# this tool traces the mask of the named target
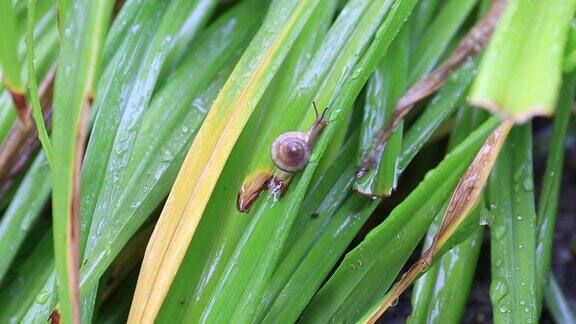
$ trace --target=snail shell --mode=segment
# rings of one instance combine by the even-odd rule
[[[308,143],[309,136],[305,133],[294,131],[281,134],[273,141],[271,148],[271,156],[273,161],[278,168],[286,172],[295,172],[305,167],[309,161],[310,155],[310,147]]]

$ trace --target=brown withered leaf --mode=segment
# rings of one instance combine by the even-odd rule
[[[409,89],[399,100],[395,105],[391,122],[378,132],[374,140],[373,149],[372,153],[364,158],[357,173],[357,177],[361,177],[368,170],[374,168],[384,149],[386,142],[401,121],[417,103],[425,99],[440,89],[444,84],[452,72],[458,68],[467,60],[477,55],[484,48],[493,32],[507,3],[507,0],[496,0],[485,15],[476,23],[464,37],[452,53],[438,68],[434,70]]]
[[[511,121],[503,121],[499,127],[489,136],[464,174],[455,188],[443,217],[443,221],[439,230],[434,237],[432,245],[424,252],[422,256],[408,271],[392,289],[376,312],[372,314],[368,322],[374,323],[421,273],[426,271],[431,265],[438,252],[448,240],[455,232],[458,227],[471,213],[478,203],[480,196],[505,140],[513,124]]]

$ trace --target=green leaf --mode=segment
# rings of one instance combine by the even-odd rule
[[[52,182],[49,168],[44,155],[40,153],[28,170],[16,193],[12,198],[9,206],[2,218],[0,224],[0,282],[4,278],[5,274],[19,249],[30,230],[40,216],[43,208],[51,192]]]
[[[56,0],[58,9],[58,15],[59,19],[58,23],[61,34],[62,34],[64,26],[65,26],[65,19],[68,12],[68,9],[70,0]]]
[[[300,31],[318,2],[310,1],[295,3],[281,1],[275,3],[263,25],[246,50],[210,110],[191,147],[163,211],[145,257],[131,311],[130,320],[141,321],[153,320],[158,312],[191,240],[197,225],[226,161],[240,133]],[[157,277],[158,271],[172,268],[161,277]],[[190,201],[195,208],[187,208]],[[284,19],[277,19],[280,15]],[[159,233],[172,233],[167,235]]]
[[[45,322],[50,314],[49,310],[43,313],[39,312],[30,314],[27,309],[33,308],[35,304],[38,305],[55,303],[56,296],[45,290],[46,286],[45,283],[48,282],[50,287],[55,286],[54,265],[54,258],[52,244],[52,235],[51,231],[47,231],[42,237],[32,253],[24,262],[16,279],[6,288],[1,290],[0,297],[4,302],[0,306],[0,321],[7,324],[15,319],[19,321],[27,323],[38,322]],[[32,314],[35,321],[31,321],[32,317],[25,317]]]
[[[406,323],[457,323],[461,321],[461,317],[464,311],[472,282],[482,242],[483,230],[479,229],[465,241],[448,252],[415,283],[412,296],[413,312]]]
[[[358,163],[360,167],[357,178],[355,189],[361,193],[370,196],[374,195],[383,196],[390,195],[397,183],[398,171],[397,161],[402,139],[403,122],[399,113],[404,108],[400,108],[405,88],[412,85],[432,70],[439,60],[469,13],[476,1],[465,1],[464,7],[460,1],[453,0],[445,5],[417,46],[414,55],[410,58],[408,39],[402,41],[398,40],[393,52],[389,53],[382,64],[390,65],[382,68],[392,73],[386,73],[388,90],[384,91],[386,95],[379,100],[385,99],[385,109],[380,108],[374,109],[372,101],[369,96],[366,101],[364,124],[367,124],[362,139],[365,149],[361,150]],[[411,20],[409,25],[401,36],[407,38],[410,26],[420,23]],[[388,127],[394,128],[384,142],[380,139],[375,141],[388,131]],[[370,86],[367,90],[368,97],[372,92]],[[371,120],[380,114],[376,121]],[[409,62],[412,66],[409,70],[408,66]],[[415,89],[411,88],[408,94]]]
[[[566,73],[574,72],[573,71],[576,67],[576,20],[573,18],[570,24],[567,42],[565,48],[565,54],[563,62],[563,71]]]
[[[532,139],[531,125],[527,124],[512,129],[498,159],[497,163],[490,176],[488,191],[488,195],[491,211],[493,215],[491,233],[491,266],[492,270],[491,291],[491,298],[495,323],[533,323],[537,322],[536,297],[536,215],[534,201],[532,165]]]
[[[0,46],[0,66],[2,69],[3,80],[6,88],[17,95],[24,96],[25,90],[21,77],[22,61],[18,54],[18,48],[20,41],[19,35],[16,24],[17,20],[15,9],[11,0],[0,0],[0,42],[3,46]]]
[[[186,3],[184,8],[181,1],[166,5],[160,2],[147,2],[133,22],[140,27],[151,43],[143,42],[141,34],[133,33],[122,44],[131,55],[120,51],[105,73],[115,75],[110,81],[106,80],[100,87],[106,90],[96,105],[100,107],[87,153],[88,162],[85,166],[83,180],[88,184],[83,201],[83,215],[92,216],[90,231],[87,235],[85,262],[81,271],[81,294],[89,300],[94,300],[99,279],[130,238],[166,196],[196,129],[204,118],[208,106],[212,101],[222,82],[211,84],[220,68],[224,78],[229,72],[227,68],[233,60],[236,48],[245,42],[242,34],[238,34],[237,26],[229,30],[210,29],[206,35],[199,40],[198,52],[188,57],[166,84],[149,103],[163,61],[171,50],[171,45],[190,39],[184,38],[175,41],[171,40],[190,15],[199,20],[198,30],[211,14],[212,6],[204,7],[204,3]],[[130,99],[126,101],[124,88],[111,86],[117,82],[129,85]],[[181,84],[187,84],[189,91],[181,92]],[[145,63],[134,60],[134,56],[140,57]],[[176,16],[172,13],[178,9],[182,11]],[[201,101],[194,106],[195,97]]]
[[[437,0],[420,0],[414,10],[411,29],[411,36],[412,44],[417,43],[425,32],[425,29],[429,27],[431,21],[434,17],[443,1]]]
[[[554,122],[554,128],[553,133],[549,147],[548,157],[542,183],[542,189],[538,205],[538,216],[536,260],[536,283],[537,305],[538,315],[541,311],[541,303],[545,287],[550,274],[554,232],[557,214],[557,209],[559,198],[562,179],[565,149],[565,142],[566,134],[571,115],[571,110],[574,100],[575,94],[576,76],[574,73],[569,75],[565,75],[564,80],[557,105],[557,110]]]
[[[554,277],[555,276],[551,276],[547,281],[548,283],[544,293],[547,307],[556,323],[576,323],[576,314],[571,306],[567,297],[563,293],[559,284]]]
[[[373,150],[372,144],[377,133],[388,124],[390,124],[396,102],[405,92],[407,85],[409,49],[409,41],[406,27],[399,35],[392,48],[382,60],[368,82],[363,116],[360,148],[357,164],[361,164],[365,156]],[[389,196],[396,185],[397,177],[397,162],[402,142],[403,126],[399,126],[390,137],[377,166],[369,170],[367,174],[356,180],[354,190],[368,196]]]
[[[144,35],[142,27],[143,27],[134,22],[141,9],[145,0],[126,0],[116,15],[106,36],[102,53],[103,66],[105,70],[115,54],[120,50],[124,43],[130,38],[129,35],[130,31],[135,32],[140,32],[140,35]]]
[[[574,13],[576,0],[561,0],[551,6],[547,0],[537,0],[528,2],[520,0],[510,0],[483,58],[478,76],[473,86],[469,103],[482,107],[518,122],[524,122],[537,115],[553,115],[560,84],[565,45],[569,27]]]
[[[107,215],[105,210],[96,209],[95,216],[99,223],[94,228],[104,226],[105,231],[91,234],[94,239],[92,253],[86,257],[87,262],[82,271],[85,284],[94,283],[125,243],[162,201],[168,192],[185,155],[186,151],[205,117],[208,109],[222,86],[238,56],[237,52],[241,51],[258,25],[257,19],[252,20],[238,19],[241,14],[246,16],[246,10],[254,8],[245,7],[243,12],[225,15],[206,30],[201,36],[194,48],[195,53],[186,58],[185,62],[180,66],[167,84],[155,95],[143,117],[134,145],[133,151],[125,171],[126,175],[118,190],[118,194],[109,196],[105,199],[100,198],[99,205],[119,205],[116,210]],[[187,84],[189,90],[183,94],[181,90],[181,84]],[[232,29],[223,29],[237,20]],[[112,257],[105,255],[113,253]],[[252,18],[256,18],[253,11]]]
[[[75,4],[75,10],[71,10],[66,20],[61,43],[60,58],[54,90],[54,103],[52,140],[54,151],[58,153],[53,160],[53,176],[54,186],[52,199],[53,215],[54,249],[58,282],[58,294],[61,305],[61,319],[67,323],[78,323],[80,319],[78,287],[79,249],[79,229],[80,169],[86,126],[82,120],[87,120],[86,110],[93,94],[93,86],[97,78],[98,65],[100,52],[112,7],[113,0],[78,0]]]
[[[310,240],[309,235],[323,229],[334,212],[330,210],[339,206],[348,193],[349,185],[353,180],[353,156],[357,149],[358,133],[356,130],[347,140],[344,146],[340,148],[339,154],[329,167],[309,189],[304,200],[292,227],[285,248],[286,252],[293,253],[289,251],[296,249],[295,244],[302,245],[304,232],[308,235],[304,246],[310,245],[314,242]]]
[[[411,62],[413,62],[408,79],[408,85],[414,84],[431,71],[438,63],[442,57],[442,55],[453,41],[457,33],[476,4],[478,0],[451,0],[446,2],[435,16],[433,21],[427,26],[424,35],[419,39],[417,48],[410,58]]]
[[[32,113],[37,129],[39,139],[46,155],[46,158],[50,166],[52,166],[53,154],[52,144],[51,143],[45,125],[39,98],[38,87],[36,80],[36,73],[34,65],[35,58],[34,51],[34,30],[35,20],[34,20],[36,9],[36,0],[28,0],[28,16],[27,23],[28,21],[26,40],[28,71],[28,85],[32,107]]]

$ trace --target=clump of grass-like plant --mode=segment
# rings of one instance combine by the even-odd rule
[[[376,322],[413,284],[410,323],[459,323],[473,282],[482,241],[489,236],[492,316],[495,323],[536,323],[542,315],[544,303],[558,324],[576,320],[550,268],[567,130],[575,97],[575,0],[561,0],[550,6],[546,0],[357,0],[335,1],[307,0],[164,0],[32,0],[20,1],[0,0],[0,209],[0,322],[127,323],[207,323]],[[553,129],[543,180],[536,196],[534,187],[533,118],[549,117]],[[280,153],[278,138],[292,145]]]

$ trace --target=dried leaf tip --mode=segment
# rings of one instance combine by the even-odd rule
[[[268,188],[271,180],[273,177],[270,173],[266,172],[258,172],[246,178],[237,196],[237,208],[239,212],[246,213],[250,211],[250,209],[262,192]]]
[[[497,158],[504,142],[513,124],[513,123],[505,119],[498,128],[492,132],[478,152],[476,156],[458,183],[452,195],[444,215],[441,227],[435,236],[432,245],[424,252],[422,256],[395,285],[375,312],[371,314],[368,323],[375,323],[378,319],[419,275],[427,270],[432,264],[438,252],[456,231],[458,227],[471,212],[478,202],[488,177]]]
[[[282,198],[286,192],[287,184],[283,179],[267,172],[259,172],[247,178],[241,188],[237,196],[237,211],[244,213],[248,213],[253,205],[261,194],[266,190],[270,189],[272,194],[280,198]]]

